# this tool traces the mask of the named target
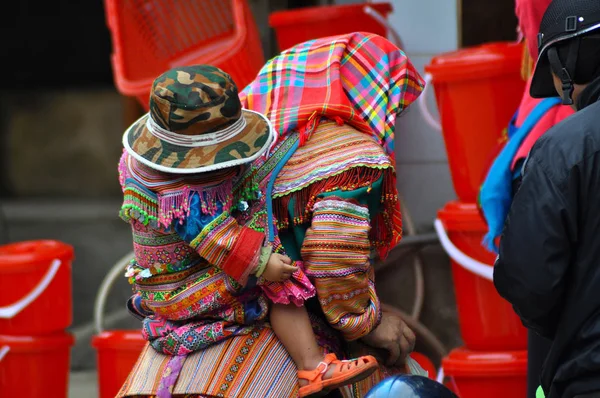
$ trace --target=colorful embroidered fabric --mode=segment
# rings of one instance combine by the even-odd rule
[[[225,212],[200,231],[200,234],[188,243],[196,252],[210,264],[222,270],[241,284],[245,285],[251,273],[257,265],[260,252],[265,237],[263,233],[241,225],[229,213]]]
[[[249,282],[250,273],[256,266],[265,237],[266,218],[264,214],[252,214],[253,210],[265,208],[265,197],[248,190],[248,184],[256,186],[256,167],[247,169],[242,182],[236,181],[236,188],[244,192],[234,192],[231,180],[227,198],[252,198],[251,204],[242,209],[215,196],[210,208],[203,205],[211,197],[202,192],[183,187],[187,194],[180,203],[185,205],[185,211],[172,212],[172,225],[165,226],[158,216],[154,218],[159,222],[143,224],[134,216],[148,221],[148,214],[163,214],[160,200],[148,200],[146,209],[127,207],[127,188],[138,184],[149,199],[155,199],[156,194],[143,185],[149,178],[143,180],[129,171],[135,168],[135,161],[125,158],[122,162],[133,166],[120,168],[126,199],[124,206],[125,218],[131,223],[135,236],[147,246],[155,248],[157,253],[166,253],[160,267],[150,266],[153,262],[143,259],[131,265],[127,273],[135,281],[136,293],[128,306],[137,314],[144,314],[142,334],[156,351],[173,356],[161,378],[158,394],[161,398],[170,397],[182,364],[181,357],[236,336],[248,334],[267,317],[268,306],[263,290],[273,298],[301,305],[305,299],[314,296],[314,288],[300,270],[295,276],[303,283],[295,283],[293,278],[280,285],[268,282],[264,287],[257,286],[254,278]],[[186,253],[194,253],[197,265],[186,268],[169,264],[176,251],[188,245]],[[233,211],[240,215],[240,221],[246,220],[251,227],[242,226],[226,209]],[[157,182],[152,188],[160,192],[160,186]],[[143,306],[144,312],[136,311]],[[138,249],[135,254],[144,254]],[[220,192],[217,185],[214,192]],[[148,177],[153,177],[148,169]],[[153,312],[148,316],[146,310]]]
[[[132,220],[133,246],[136,260],[129,266],[126,276],[132,279],[130,281],[132,284],[134,279],[141,279],[150,277],[156,275],[181,271],[202,263],[206,263],[191,247],[181,240],[179,236],[171,230],[162,230],[158,231],[136,220]]]
[[[280,138],[297,130],[301,132],[301,144],[305,143],[322,117],[347,123],[362,132],[372,135],[383,148],[395,165],[394,142],[395,117],[418,98],[424,86],[424,81],[404,53],[384,38],[375,34],[353,33],[344,35],[313,40],[290,48],[271,60],[263,67],[258,76],[240,95],[243,107],[265,114],[270,120]],[[401,238],[401,216],[398,202],[388,218],[394,232],[387,247],[394,247]],[[384,257],[388,250],[383,247],[380,254]],[[393,196],[397,197],[394,177]]]
[[[313,41],[296,47],[266,65],[261,74],[242,96],[248,108],[268,115],[280,135],[280,148],[290,148],[299,137],[286,138],[297,129],[303,144],[307,142],[323,117],[351,125],[360,131],[373,136],[394,164],[393,133],[396,115],[417,98],[422,89],[423,81],[403,53],[380,36],[357,33],[336,38]],[[208,347],[186,359],[173,392],[177,394],[197,393],[218,396],[289,396],[277,388],[298,388],[294,366],[281,344],[267,350],[250,352],[253,343],[237,332],[247,333],[246,325],[236,323],[237,329],[228,320],[241,318],[240,312],[217,312],[222,326],[194,325],[193,333],[187,333],[185,321],[146,318],[145,333],[161,349],[172,353],[190,351],[195,347]],[[239,224],[244,225],[252,220],[258,206],[256,187],[258,182],[266,181],[276,163],[287,152],[278,150],[271,158],[248,170],[244,176],[234,181],[232,190],[211,190],[212,185],[202,185],[203,180],[189,186],[178,180],[167,191],[160,188],[166,181],[158,181],[154,188],[145,190],[137,188],[127,191],[122,215],[125,219],[138,221],[159,229],[188,218],[190,211],[190,193],[211,192],[201,198],[206,214],[219,212],[217,202],[222,202],[224,211],[235,212]],[[359,277],[347,280],[346,289],[357,295],[360,305],[343,307],[342,302],[332,305],[332,314],[339,308],[337,328],[352,336],[362,323],[363,333],[370,331],[379,320],[379,303],[363,294],[372,286],[371,266],[354,264],[357,258],[353,257],[351,263],[340,268],[341,276],[354,268]],[[168,357],[146,349],[129,381],[152,384],[133,388],[122,395],[156,394],[158,381],[169,362]],[[203,283],[191,276],[168,289],[165,306],[158,304],[156,291],[151,293],[157,309],[174,305],[182,318],[195,313],[187,294]],[[362,213],[362,219],[354,215],[342,217],[348,229],[360,235],[355,242],[360,258],[365,250],[369,251],[369,216]],[[373,213],[392,226],[393,233],[386,250],[399,241],[401,229],[399,206],[394,201],[393,212]],[[245,305],[249,296],[261,291],[250,278],[240,297],[223,289],[224,294],[233,296]],[[381,168],[357,166],[359,179],[376,179],[361,173],[367,171],[379,175],[374,184],[381,184],[384,174]],[[258,315],[250,314],[251,310],[242,305],[244,319],[260,319],[260,310],[253,308]],[[346,318],[341,308],[362,311],[363,317]],[[284,364],[273,359],[275,354],[292,366],[291,375],[283,372]],[[318,228],[322,235],[338,246],[337,238]],[[392,192],[385,200],[396,198],[395,175],[387,173],[393,177]],[[136,281],[138,285],[150,284],[156,276]],[[238,372],[242,363],[251,365],[245,372]],[[341,293],[340,301],[354,302]],[[335,296],[337,287],[333,284],[328,288]],[[339,174],[329,176],[321,181],[334,180]],[[273,371],[279,372],[280,379],[273,379]],[[126,176],[122,176],[123,186],[128,187]],[[152,374],[143,372],[157,365]],[[221,353],[216,357],[210,357],[211,351]],[[203,346],[205,342],[213,343],[218,341],[222,343]],[[329,276],[333,279],[335,272],[333,267]],[[270,334],[264,341],[274,337],[268,328]],[[304,188],[317,184],[318,179]],[[163,389],[173,388],[163,383]],[[191,383],[210,383],[199,386]],[[328,272],[325,268],[314,272]],[[371,189],[365,185],[362,190]]]
[[[278,198],[303,189],[319,181],[339,175],[351,169],[359,167],[366,167],[376,169],[389,169],[393,167],[389,157],[384,152],[380,146],[375,144],[371,138],[348,125],[341,126],[334,122],[330,121],[320,123],[309,141],[297,150],[277,177],[275,187],[273,191],[273,197]],[[337,190],[343,187],[354,188],[360,183],[355,178],[350,181],[339,181]]]
[[[331,326],[341,332],[346,341],[356,340],[372,330],[379,323],[381,315],[379,300],[375,291],[374,270],[370,262],[370,248],[368,239],[370,226],[368,209],[364,206],[335,198],[328,198],[317,202],[314,206],[314,212],[310,229],[306,233],[301,253],[304,260],[307,274],[316,287],[319,301],[328,322]]]
[[[305,301],[315,296],[316,292],[315,288],[306,275],[304,269],[303,261],[295,261],[294,265],[298,267],[297,271],[293,273],[291,278],[281,282],[274,282],[268,281],[263,278],[259,278],[259,283],[264,293],[273,303],[284,304],[293,304],[299,307],[303,306]],[[274,253],[285,253],[280,241],[277,235],[273,243]]]
[[[178,283],[173,280],[176,274],[170,274],[137,282],[137,289],[154,310],[166,314],[176,314],[182,321],[148,317],[144,322],[144,333],[155,349],[174,354],[192,352],[197,349],[211,350],[214,342],[221,341],[217,346],[225,345],[229,339],[241,333],[247,333],[249,329],[244,329],[244,320],[251,311],[243,305],[236,305],[227,299],[232,297],[245,304],[249,299],[239,297],[239,284],[221,273],[222,281],[209,281],[202,273],[202,265],[198,265],[194,270],[183,271],[178,279],[187,283]],[[329,297],[320,301],[328,319],[335,319],[335,325],[348,340],[369,332],[379,321],[379,306],[373,284],[372,268],[368,262],[369,245],[369,214],[365,206],[358,206],[345,200],[335,199],[337,214],[346,226],[342,233],[356,236],[355,247],[349,247],[337,253],[343,257],[346,250],[353,255],[340,264],[335,254],[340,235],[326,233],[323,227],[327,226],[327,213],[321,204],[316,204],[312,227],[317,226],[314,235],[307,234],[305,253],[310,261],[312,254],[307,252],[319,245],[334,247],[326,255],[313,261],[324,261],[318,267],[314,266],[314,273],[311,277],[322,291],[319,297]],[[257,163],[247,174],[249,180],[268,175],[274,164],[281,156],[281,151],[276,151],[271,159]],[[209,325],[189,322],[203,309],[214,309],[211,313],[222,320]],[[266,216],[263,211],[257,211],[248,219],[246,226],[263,232],[266,225]],[[250,201],[247,211],[251,213],[260,208],[259,201]],[[216,297],[206,286],[228,286],[219,289],[220,295]],[[293,136],[283,142],[278,149],[292,147],[289,142],[298,138]],[[373,184],[373,192],[380,192],[381,178]],[[361,190],[365,196],[372,196],[365,192],[370,188],[364,186]],[[321,126],[312,138],[319,137]],[[238,180],[238,186],[249,184]],[[184,229],[186,222],[177,226]],[[192,306],[193,301],[198,303],[197,307]],[[227,302],[231,304],[218,306]]]
[[[234,333],[248,333],[239,327],[265,318],[268,310],[266,302],[259,287],[251,287],[243,294],[241,284],[246,282],[254,257],[250,254],[243,263],[236,263],[235,259],[247,254],[248,250],[258,253],[265,236],[257,231],[237,235],[247,238],[244,245],[237,244],[231,233],[207,237],[214,240],[214,247],[207,243],[197,251],[176,232],[192,210],[213,220],[218,217],[217,212],[230,208],[233,199],[232,186],[239,171],[212,173],[204,179],[194,175],[184,179],[147,169],[125,155],[121,159],[119,170],[124,194],[122,217],[132,225],[136,260],[130,265],[127,274],[135,284],[137,295],[142,301],[141,305],[154,312],[153,319],[148,318],[144,328],[147,339],[164,352],[180,353],[230,337]],[[182,324],[195,317],[212,320],[206,324],[197,324],[195,329],[177,330]],[[131,194],[134,190],[143,192],[145,200],[142,206],[134,205],[134,198]],[[200,254],[210,258],[222,260],[220,264],[230,275],[208,263]],[[193,343],[186,346],[175,346],[184,335]],[[227,216],[222,222],[230,229],[236,220]],[[225,184],[226,192],[219,183],[220,178],[230,178]],[[190,209],[190,198],[200,201]],[[237,184],[241,191],[250,192],[247,187]],[[210,233],[216,231],[227,232],[222,229],[209,228]],[[234,251],[238,247],[245,252],[239,254]],[[160,206],[171,206],[169,211]],[[236,198],[244,197],[242,192]],[[164,225],[169,220],[172,225]],[[237,277],[240,283],[231,277]]]
[[[250,272],[258,261],[258,256],[265,238],[267,219],[264,209],[266,197],[257,194],[253,188],[248,195],[247,186],[258,187],[258,177],[266,180],[280,156],[276,155],[269,159],[262,158],[235,181],[235,188],[228,195],[233,198],[252,198],[241,212],[237,204],[228,206],[236,214],[237,219],[224,210],[227,206],[217,199],[209,213],[201,208],[200,203],[207,197],[201,192],[188,191],[189,196],[185,201],[190,205],[186,213],[172,221],[173,225],[166,228],[155,229],[134,219],[130,219],[137,241],[156,247],[156,252],[166,253],[160,267],[152,267],[154,258],[147,261],[143,258],[131,264],[128,274],[134,279],[136,294],[132,300],[139,298],[143,307],[154,313],[144,319],[143,334],[156,350],[173,355],[185,355],[236,335],[245,334],[257,323],[265,319],[268,307],[263,291],[272,299],[278,302],[303,304],[304,300],[315,295],[314,288],[302,271],[298,271],[293,278],[283,283],[274,283],[261,280],[257,286],[254,278],[249,282]],[[135,168],[135,161],[125,158],[123,162],[129,165],[122,174],[125,187],[142,182],[126,172]],[[185,266],[175,266],[176,253],[190,253],[194,260]],[[284,252],[281,244],[276,239],[273,243],[275,252]],[[279,149],[287,150],[291,147],[282,143],[274,153],[279,154]],[[151,199],[153,192],[143,187]],[[247,226],[241,226],[238,220],[246,222]],[[152,176],[148,175],[144,181],[148,181]],[[185,252],[180,249],[187,245]],[[155,211],[147,206],[149,212]],[[169,252],[170,245],[175,245]],[[158,183],[152,188],[157,189]]]
[[[196,193],[201,199],[201,208],[203,213],[210,214],[215,214],[218,202],[222,203],[226,212],[230,208],[233,200],[231,187],[239,174],[239,168],[229,168],[201,175],[179,176],[156,171],[136,161],[125,152],[124,150],[119,165],[119,177],[124,195],[124,201],[121,211],[121,217],[126,221],[134,219],[154,227],[161,227],[169,228],[174,220],[183,220],[189,213],[189,198],[192,193]]]
[[[202,321],[193,321],[177,322],[169,321],[163,318],[157,318],[149,317],[144,320],[143,325],[142,334],[150,343],[155,350],[162,353],[173,356],[184,356],[207,348],[212,345],[225,340],[234,336],[245,335],[255,328],[255,326],[245,326],[207,319]]]
[[[315,296],[316,292],[314,287],[305,274],[303,269],[303,265],[301,261],[297,261],[298,270],[293,274],[291,278],[282,282],[270,282],[261,277],[258,282],[266,296],[274,303],[285,304],[293,304],[297,306],[302,306],[305,300]],[[246,174],[255,182],[250,185],[257,185],[261,187],[265,187],[274,169],[276,164],[280,163],[284,155],[287,154],[298,140],[298,135],[296,134],[276,145],[275,150],[269,159],[264,158],[260,159],[253,164],[251,170]],[[266,205],[266,197],[262,197],[252,203],[252,207],[255,212],[252,218],[246,225],[251,229],[264,232],[267,240],[272,245],[273,253],[286,254],[278,236],[277,229],[274,227],[274,236],[270,238],[268,230],[268,215],[265,209]]]
[[[185,357],[178,380],[172,392],[176,397],[196,397],[200,398],[225,397],[261,398],[270,397],[285,398],[297,396],[298,386],[295,365],[270,328],[265,327],[253,331],[245,336],[238,336]],[[129,397],[148,398],[157,396],[161,376],[171,364],[171,357],[157,352],[148,346],[142,354],[116,398]],[[344,398],[361,398],[376,384],[391,373],[388,369],[382,368],[360,383],[345,387],[340,390]],[[327,352],[335,352],[343,358],[338,346],[339,336],[330,333],[325,336],[322,332],[329,328],[311,316],[315,333],[319,338],[319,344]]]
[[[318,197],[324,193],[339,190],[348,191],[364,187],[370,187],[378,180],[383,179],[382,189],[377,199],[381,204],[381,211],[371,215],[371,243],[373,247],[381,249],[382,257],[391,248],[394,235],[401,234],[396,228],[401,227],[390,222],[398,204],[395,171],[389,157],[372,138],[347,125],[338,126],[335,122],[326,121],[319,124],[306,144],[297,150],[278,176],[275,184],[274,195],[274,210],[280,229],[310,222],[313,207]],[[293,214],[290,216],[290,203],[293,203]]]
[[[200,265],[187,270],[154,277],[137,281],[134,286],[137,293],[141,298],[146,308],[153,311],[155,315],[169,320],[180,321],[209,315],[215,320],[222,320],[233,323],[245,324],[247,321],[241,298],[248,300],[256,300],[259,296],[257,289],[248,289],[246,295],[242,297],[243,288],[223,272],[211,266],[205,265]]]
[[[373,135],[384,148],[387,154],[394,160],[394,133],[396,116],[417,99],[424,87],[424,81],[403,51],[381,36],[365,33],[352,33],[343,35],[312,40],[295,46],[283,52],[266,63],[253,83],[244,89],[240,95],[244,108],[260,112],[268,117],[280,138],[296,130],[308,133],[300,139],[305,142],[311,131],[305,128],[309,122],[317,121],[322,116],[332,119],[337,117],[365,133]]]
[[[240,184],[234,198],[233,185],[239,178],[240,170],[235,168],[207,174],[203,177],[194,174],[185,178],[152,170],[136,161],[124,152],[119,165],[120,179],[124,195],[124,200],[121,211],[121,217],[132,224],[133,234],[143,237],[146,245],[135,243],[136,255],[136,264],[130,267],[128,275],[134,278],[147,277],[167,272],[180,270],[204,260],[221,269],[242,284],[246,283],[248,277],[255,266],[265,236],[261,233],[241,226],[229,214],[233,201],[247,199],[247,195],[256,196],[254,190]],[[199,235],[187,243],[182,239],[177,240],[175,233],[180,231],[179,225],[183,224],[193,211],[195,226],[200,225]],[[205,216],[210,216],[210,222],[202,224],[199,220]],[[170,246],[165,243],[164,239],[171,240]],[[196,251],[196,255],[191,254],[190,247]],[[177,256],[186,258],[177,261]],[[156,257],[160,257],[161,261],[156,261]]]

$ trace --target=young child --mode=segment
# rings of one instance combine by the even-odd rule
[[[129,128],[122,139],[126,150],[119,168],[125,198],[121,216],[132,225],[136,258],[126,273],[135,285],[138,313],[145,315],[143,332],[154,348],[171,355],[187,354],[235,335],[247,333],[255,323],[265,318],[268,306],[263,304],[264,296],[270,299],[270,319],[273,330],[298,367],[301,397],[315,396],[368,377],[379,367],[374,357],[367,356],[348,361],[339,361],[335,354],[324,355],[317,342],[303,301],[315,295],[315,290],[298,263],[293,265],[276,236],[267,236],[268,218],[265,208],[268,197],[262,191],[271,173],[264,173],[279,157],[263,157],[272,142],[273,133],[267,120],[261,114],[241,109],[236,86],[229,76],[217,68],[206,66],[176,68],[155,79],[150,100],[150,112]]]

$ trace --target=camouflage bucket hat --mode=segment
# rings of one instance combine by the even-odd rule
[[[159,76],[153,83],[150,99],[150,111],[128,128],[123,137],[123,146],[134,158],[152,168],[163,172],[180,174],[205,172],[239,165],[253,161],[267,150],[274,137],[270,123],[263,115],[242,108],[238,95],[238,89],[229,75],[216,67],[205,65],[174,68]]]

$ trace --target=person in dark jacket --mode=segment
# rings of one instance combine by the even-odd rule
[[[539,56],[530,91],[532,97],[539,98],[561,95],[564,104],[573,105],[577,113],[551,129],[536,142],[525,164],[523,180],[513,201],[506,223],[494,272],[494,283],[499,293],[511,303],[526,327],[551,341],[551,348],[541,374],[541,388],[548,398],[600,397],[600,22],[600,0],[554,0],[547,10],[541,23],[539,39]]]
[[[551,1],[547,0],[515,0],[515,13],[528,51],[524,52],[522,71],[524,76],[529,78],[523,98],[518,109],[518,115],[515,121],[515,125],[521,127],[538,104],[547,99],[535,99],[530,96],[529,90],[535,62],[538,57],[537,36],[543,16]],[[519,172],[513,176],[513,198],[517,191],[522,179],[522,166],[534,143],[552,127],[573,114],[574,110],[569,105],[557,105],[549,110],[534,126],[519,148],[517,155],[513,158],[512,173]],[[527,398],[535,398],[543,365],[551,346],[551,342],[547,339],[530,330],[528,334],[527,349]]]

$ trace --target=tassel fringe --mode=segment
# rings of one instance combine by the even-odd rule
[[[273,200],[273,207],[278,229],[285,229],[310,222],[313,207],[321,194],[338,190],[349,191],[370,186],[383,176],[383,183],[381,201],[384,210],[373,217],[371,224],[370,239],[372,246],[379,250],[380,256],[385,257],[391,248],[390,245],[400,240],[401,232],[401,221],[392,221],[392,214],[399,214],[399,202],[395,183],[396,179],[394,168],[381,169],[362,167],[356,167],[330,178],[316,182],[304,188]],[[291,216],[288,210],[292,199],[294,204]]]

